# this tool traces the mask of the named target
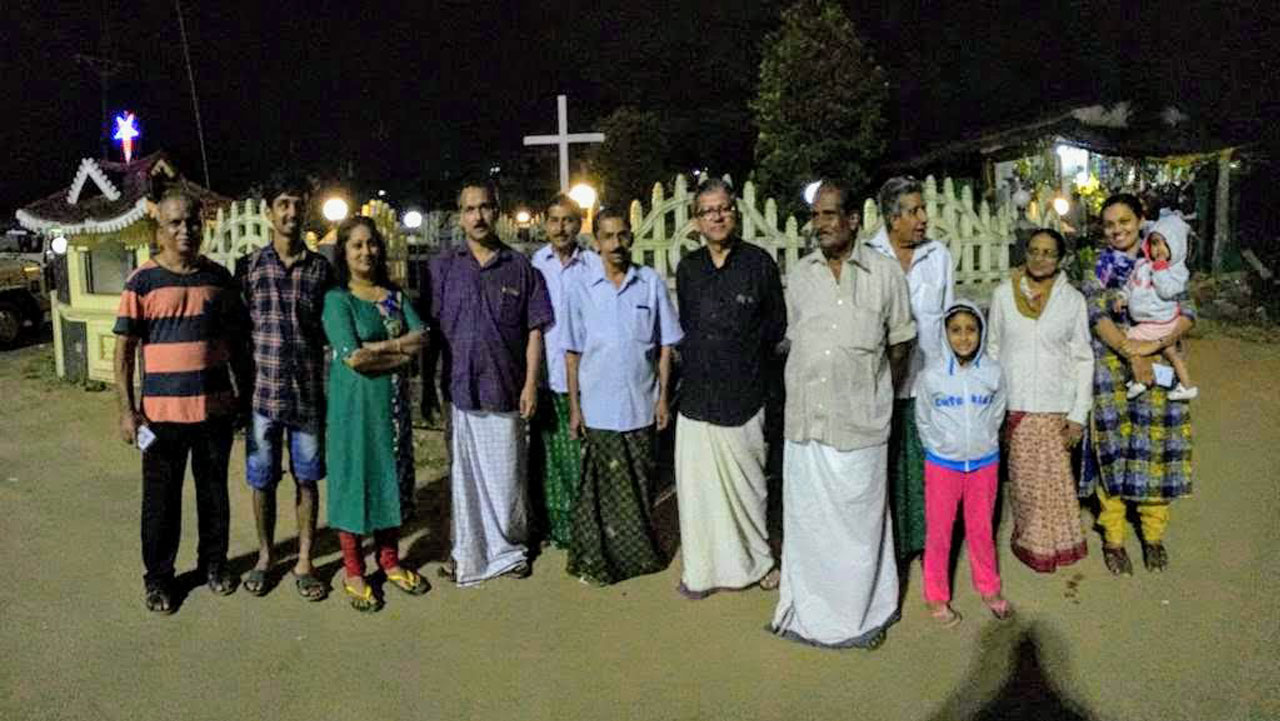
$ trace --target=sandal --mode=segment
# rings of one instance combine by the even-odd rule
[[[779,568],[773,567],[758,583],[759,588],[766,591],[772,591],[778,589],[780,585],[781,577]]]
[[[241,583],[248,594],[257,597],[265,596],[269,589],[268,582],[268,578],[266,570],[254,568],[247,572]]]
[[[951,607],[949,603],[942,603],[941,605],[933,606],[931,608],[930,616],[943,628],[953,628],[960,624],[962,620],[962,616]]]
[[[998,595],[990,598],[982,598],[983,602],[997,620],[1004,621],[1013,617],[1015,613],[1013,606],[1005,599]]]
[[[146,589],[145,602],[147,610],[153,613],[161,615],[172,615],[176,610],[171,593],[167,588],[160,586],[154,586]]]
[[[1133,576],[1133,570],[1131,562],[1124,547],[1122,546],[1111,546],[1104,544],[1103,549],[1104,560],[1106,567],[1111,574],[1117,576]]]
[[[1149,572],[1159,573],[1165,571],[1168,565],[1168,556],[1167,551],[1161,543],[1153,543],[1149,544],[1143,543],[1144,565]]]
[[[328,589],[326,585],[311,573],[301,574],[294,573],[295,583],[297,591],[300,597],[309,602],[318,602],[323,600],[327,597]]]
[[[343,588],[350,601],[351,606],[356,610],[363,613],[370,613],[379,611],[382,607],[382,603],[374,594],[370,585],[365,585],[363,591],[358,591],[344,580],[343,584]]]
[[[210,567],[207,572],[207,585],[210,591],[219,596],[227,596],[233,594],[236,588],[237,581],[223,565]]]
[[[424,595],[431,589],[430,584],[420,575],[410,570],[402,568],[398,573],[385,573],[386,580],[405,593],[414,596]]]

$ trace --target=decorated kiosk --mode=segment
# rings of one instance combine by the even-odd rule
[[[232,201],[183,178],[162,151],[125,162],[82,159],[69,187],[18,210],[15,216],[24,228],[51,238],[53,248],[60,252],[55,268],[57,290],[51,309],[57,374],[67,380],[113,381],[114,325],[120,294],[130,272],[148,259],[154,232],[154,200],[167,185],[180,183],[203,200],[207,238],[212,220]]]

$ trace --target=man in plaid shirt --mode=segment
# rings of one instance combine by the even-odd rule
[[[273,234],[272,243],[239,261],[237,269],[252,322],[252,345],[255,373],[251,421],[246,439],[246,479],[254,494],[254,509],[260,549],[257,564],[244,578],[245,591],[260,596],[269,591],[276,516],[276,487],[282,475],[283,441],[288,434],[290,470],[295,482],[295,500],[299,542],[298,558],[293,570],[298,593],[307,601],[320,601],[327,595],[326,585],[314,576],[311,558],[319,504],[317,482],[326,476],[324,457],[324,358],[325,338],[321,323],[324,295],[334,281],[329,261],[305,247],[302,236],[310,195],[310,184],[303,178],[279,172],[267,184],[265,191]]]

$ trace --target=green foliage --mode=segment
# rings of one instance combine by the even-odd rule
[[[787,211],[799,207],[802,186],[821,176],[842,177],[861,192],[873,179],[876,165],[885,151],[886,106],[890,98],[886,73],[874,60],[868,47],[858,38],[853,22],[835,0],[800,0],[782,12],[781,26],[765,39],[757,95],[751,106],[759,133],[756,145],[756,175],[766,197],[776,197]]]
[[[591,166],[602,186],[601,204],[625,207],[635,198],[647,204],[654,183],[669,180],[668,175],[675,175],[665,164],[670,151],[669,140],[661,119],[656,113],[625,106],[614,111],[599,124],[599,130],[605,134],[605,141],[592,149]]]

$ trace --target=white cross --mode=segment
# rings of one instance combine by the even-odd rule
[[[543,135],[525,136],[523,140],[525,146],[540,145],[559,145],[559,168],[561,192],[567,192],[569,180],[569,170],[568,147],[570,143],[597,143],[605,141],[605,135],[601,133],[585,133],[569,134],[567,118],[567,99],[565,95],[557,95],[558,111],[558,135]]]

